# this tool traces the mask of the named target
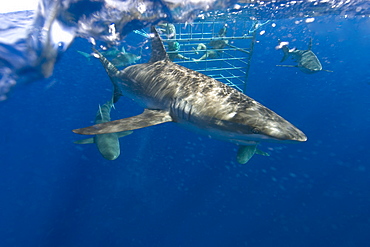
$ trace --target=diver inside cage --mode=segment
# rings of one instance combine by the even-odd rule
[[[199,51],[204,51],[204,55],[198,59],[194,59],[192,60],[196,62],[210,58],[216,58],[220,57],[223,51],[221,50],[227,46],[229,41],[223,37],[226,37],[228,25],[224,23],[224,26],[220,29],[218,34],[215,39],[212,40],[206,45],[203,43],[198,44],[197,48],[192,48],[195,52],[195,54],[199,54]]]
[[[176,59],[186,60],[190,60],[190,58],[186,57],[179,53],[181,47],[180,46],[179,42],[175,41],[167,41],[168,47],[168,55],[170,60],[173,61]],[[156,29],[161,32],[166,34],[168,40],[172,39],[176,39],[176,26],[175,28],[174,24],[168,23],[164,23],[157,26],[160,28]]]
[[[179,42],[175,41],[167,41],[168,47],[168,53],[167,51],[170,60],[173,61],[176,59],[186,60],[190,60],[190,58],[186,57],[179,53],[180,51],[181,46],[180,46]],[[174,24],[168,23],[161,23],[163,24],[159,24],[157,29],[160,33],[164,33],[166,36],[168,40],[174,39],[175,40],[176,38],[176,28]],[[143,30],[139,31],[140,30],[135,30],[134,32],[141,35],[145,37],[149,37],[147,33]]]

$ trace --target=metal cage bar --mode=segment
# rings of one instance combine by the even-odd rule
[[[176,29],[176,35],[173,37],[168,37],[166,33],[161,34],[166,49],[171,59],[176,63],[207,75],[239,90],[245,92],[247,87],[248,75],[250,69],[256,37],[256,30],[253,30],[255,23],[248,18],[236,19],[227,18],[223,17],[196,21],[190,24],[183,23],[174,25]],[[227,29],[226,35],[222,36],[220,34],[226,23]],[[173,46],[177,47],[174,50]]]

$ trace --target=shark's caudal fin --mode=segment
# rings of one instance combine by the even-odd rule
[[[119,70],[108,60],[97,50],[93,47],[92,49],[96,56],[94,57],[97,57],[103,65],[107,73],[110,77],[113,76],[117,76],[115,75],[119,74]]]
[[[156,29],[155,30],[155,26],[151,26],[151,31],[154,35],[154,37],[152,39],[152,53],[151,58],[149,62],[152,63],[163,60],[169,60],[169,58],[165,49],[162,41]]]
[[[281,48],[284,54],[284,55],[280,62],[282,62],[286,60],[290,55],[289,49],[288,46],[284,45],[285,46],[281,46],[283,47]]]
[[[114,77],[115,78],[118,77],[120,74],[119,70],[108,60],[97,50],[93,47],[92,49],[96,56],[100,61],[105,69],[107,73],[110,78],[113,85],[114,90],[113,95],[113,103],[116,103],[123,94],[120,88],[115,81]]]
[[[108,133],[112,133],[130,130],[134,130],[167,122],[172,122],[173,120],[167,111],[157,110],[152,110],[146,109],[143,113],[139,115],[127,118],[95,125],[89,127],[78,129],[73,130],[74,133],[86,135],[92,135]]]

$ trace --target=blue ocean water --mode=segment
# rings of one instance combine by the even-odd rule
[[[111,95],[111,84],[102,66],[95,60],[90,63],[75,51],[91,48],[86,40],[77,39],[61,58],[50,78],[15,87],[8,100],[0,103],[1,150],[0,183],[0,246],[180,246],[308,246],[368,246],[370,227],[370,172],[369,168],[370,82],[368,53],[370,46],[369,17],[320,16],[311,24],[297,19],[279,19],[264,27],[265,33],[258,36],[250,72],[247,94],[284,117],[302,130],[308,137],[308,142],[295,144],[263,143],[261,149],[269,151],[270,157],[256,155],[244,166],[236,162],[236,146],[230,143],[210,139],[185,130],[171,123],[138,130],[131,135],[121,139],[121,155],[115,162],[103,159],[94,145],[79,146],[72,142],[82,138],[70,130],[92,124],[99,104],[103,104]],[[289,41],[291,46],[304,49],[308,46],[309,38],[313,38],[313,50],[321,61],[324,68],[333,72],[321,72],[311,75],[305,74],[294,68],[277,67],[282,57],[281,51],[275,49],[278,39]],[[121,98],[112,112],[112,118],[117,119],[142,113],[142,108],[130,100]]]

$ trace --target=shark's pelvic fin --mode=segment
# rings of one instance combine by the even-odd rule
[[[73,130],[74,133],[86,135],[92,135],[108,133],[112,133],[143,128],[150,126],[157,125],[162,123],[174,121],[170,115],[169,116],[169,112],[161,110],[152,110],[146,109],[143,113],[139,115],[127,118],[95,125],[89,127],[78,129]]]
[[[154,35],[154,37],[152,39],[152,54],[149,63],[152,63],[163,60],[169,60],[168,54],[167,53],[165,49],[158,33],[154,26],[151,26],[151,31]]]
[[[76,144],[90,144],[94,143],[94,138],[92,137],[90,138],[80,140],[73,142]]]

